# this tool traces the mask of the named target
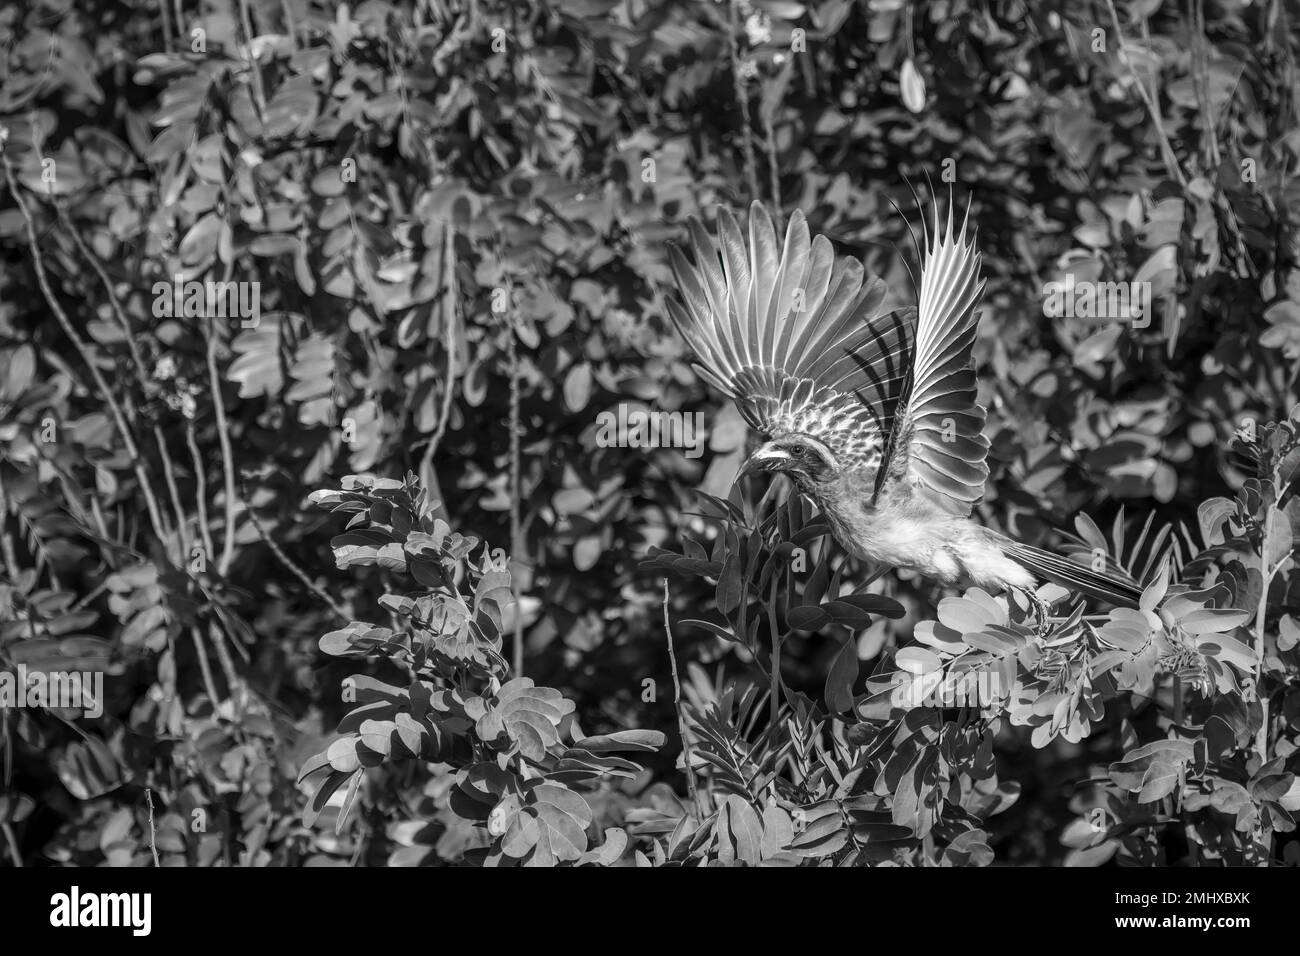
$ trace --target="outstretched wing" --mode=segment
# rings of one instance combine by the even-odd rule
[[[878,277],[865,278],[862,263],[848,256],[837,261],[830,242],[823,235],[811,240],[803,213],[794,212],[780,247],[771,218],[760,202],[751,205],[747,236],[730,213],[722,209],[718,216],[719,247],[696,219],[690,222],[694,264],[674,245],[668,251],[683,303],[669,302],[670,316],[697,359],[696,368],[706,380],[734,400],[747,423],[769,437],[798,431],[824,442],[843,465],[878,465],[908,369],[909,327],[901,315],[880,311],[886,289]]]
[[[936,207],[932,230],[923,225],[925,242],[912,369],[900,400],[888,463],[879,472],[890,481],[905,480],[939,506],[952,514],[969,515],[982,496],[988,474],[986,459],[989,444],[982,432],[986,411],[975,402],[977,383],[971,354],[977,327],[976,306],[985,286],[979,276],[980,254],[966,233],[967,220],[955,236],[950,204],[946,227],[941,231]]]

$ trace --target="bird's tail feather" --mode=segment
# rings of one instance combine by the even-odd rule
[[[1116,606],[1136,609],[1143,589],[1136,581],[1115,570],[1097,571],[1088,566],[1047,551],[1017,542],[1009,542],[1003,546],[1004,552],[1031,572],[1049,581]]]

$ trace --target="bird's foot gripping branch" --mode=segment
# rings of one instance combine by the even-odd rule
[[[1074,821],[1060,836],[1070,864],[1096,865],[1113,857],[1146,865],[1192,860],[1233,864],[1264,862],[1272,852],[1273,834],[1293,830],[1300,792],[1295,772],[1300,750],[1300,625],[1279,609],[1296,584],[1292,533],[1300,524],[1300,506],[1291,491],[1300,461],[1299,415],[1265,429],[1250,447],[1259,469],[1235,500],[1215,499],[1202,505],[1198,530],[1164,528],[1125,539],[1123,515],[1108,538],[1088,519],[1079,520],[1080,539],[1094,556],[1144,582],[1139,608],[1085,616],[1082,605],[1051,621],[977,588],[940,600],[936,619],[916,624],[913,642],[881,655],[872,675],[860,679],[856,636],[878,616],[901,617],[903,607],[883,595],[849,591],[832,566],[826,532],[803,497],[794,496],[762,523],[742,501],[712,499],[700,539],[683,538],[683,552],[655,551],[648,568],[709,580],[723,621],[681,621],[734,644],[762,677],[747,693],[727,692],[719,702],[685,707],[704,816],[718,825],[707,840],[679,841],[679,846],[772,862],[988,863],[994,858],[984,821],[1013,806],[1021,786],[998,778],[996,744],[1007,724],[1028,727],[1035,747],[1058,746]],[[781,675],[781,647],[797,633],[820,632],[841,641],[818,701],[788,686]],[[754,701],[765,685],[770,696],[766,723]]]
[[[435,816],[464,844],[464,860],[493,865],[611,864],[623,857],[628,833],[614,826],[593,840],[594,813],[582,791],[610,778],[635,776],[642,768],[616,753],[655,751],[664,741],[659,732],[632,730],[587,737],[576,723],[574,704],[558,691],[510,674],[501,652],[503,614],[511,613],[512,595],[506,559],[437,519],[414,475],[402,480],[349,476],[340,491],[318,491],[311,496],[316,505],[351,515],[346,530],[331,542],[339,569],[374,564],[408,580],[406,593],[392,592],[380,599],[392,626],[356,621],[321,638],[321,650],[338,657],[369,660],[402,677],[396,682],[358,673],[343,680],[343,701],[357,705],[340,722],[337,739],[303,766],[300,778],[315,783],[305,816],[310,825],[342,790],[336,827],[342,828],[368,769],[414,760],[434,765]]]

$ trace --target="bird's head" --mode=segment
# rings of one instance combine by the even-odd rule
[[[768,472],[783,473],[789,476],[801,490],[809,491],[837,476],[839,467],[834,455],[825,444],[807,435],[796,433],[781,436],[768,441],[752,453],[742,468],[738,478],[754,472]]]

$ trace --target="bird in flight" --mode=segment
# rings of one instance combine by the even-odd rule
[[[754,202],[745,231],[726,209],[718,213],[718,242],[693,218],[689,226],[693,264],[675,244],[668,251],[682,302],[669,301],[669,312],[705,380],[734,401],[745,420],[767,440],[750,455],[740,474],[761,471],[786,474],[823,512],[838,543],[856,558],[914,570],[949,585],[967,580],[985,589],[1017,588],[1046,616],[1036,591],[1038,577],[1116,605],[1137,608],[1141,590],[1131,578],[1110,567],[1101,571],[987,529],[971,517],[988,477],[985,411],[977,402],[972,352],[981,292],[980,255],[964,221],[955,234],[951,206],[942,228],[936,206],[931,225],[925,226],[916,314],[884,311],[885,285],[853,257],[836,257],[828,238],[811,236],[803,213],[793,213],[781,244],[765,206]]]

